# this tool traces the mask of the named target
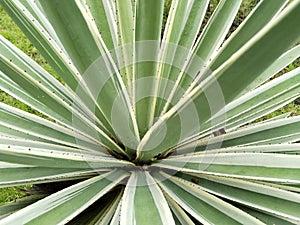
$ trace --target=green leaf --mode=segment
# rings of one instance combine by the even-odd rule
[[[171,224],[175,224],[170,210],[164,197],[162,192],[148,171],[134,171],[131,175],[126,186],[122,202],[121,215],[121,224],[127,225],[136,224],[165,224],[163,225]]]
[[[118,69],[112,68],[115,64],[109,56],[108,51],[103,44],[101,37],[97,32],[95,25],[89,16],[88,12],[84,11],[84,5],[78,2],[70,4],[66,1],[56,1],[47,2],[43,1],[41,5],[47,7],[48,18],[56,30],[57,34],[68,53],[74,62],[77,60],[86,59],[81,65],[76,63],[77,69],[73,68],[70,61],[59,48],[54,41],[46,37],[45,43],[41,42],[46,34],[38,22],[33,19],[28,20],[31,16],[26,10],[22,10],[22,6],[19,2],[15,2],[15,4],[7,3],[10,7],[12,13],[22,16],[21,23],[26,23],[26,27],[29,27],[32,35],[35,40],[41,38],[37,41],[47,47],[47,54],[51,52],[48,47],[52,49],[51,56],[62,55],[54,60],[62,69],[67,66],[72,68],[65,68],[62,73],[68,74],[65,71],[71,70],[75,77],[80,81],[72,88],[90,110],[94,110],[96,114],[109,132],[116,139],[128,143],[133,146],[137,146],[138,136],[137,126],[133,114],[133,110],[123,83],[122,79],[117,72],[117,76],[110,76]],[[44,96],[41,101],[49,107],[59,109],[66,119],[76,121],[73,125],[79,127],[86,127],[86,122],[95,129],[94,130],[99,130],[92,122],[80,117],[81,115],[72,110],[72,104],[68,105],[60,98],[54,99],[61,102],[55,105],[53,100],[47,98],[49,94],[49,90],[36,88],[36,86],[41,87],[38,82],[31,77],[25,76],[24,71],[16,70],[12,71],[12,65],[8,64],[9,67],[5,72],[18,81],[17,83],[35,96]],[[60,19],[62,15],[57,15],[59,13],[57,9],[66,5],[69,13],[76,17],[79,26],[69,27],[66,20]],[[129,128],[124,131],[123,127],[128,127],[121,124],[117,127],[114,123],[114,129],[112,129],[112,119],[123,121],[120,118],[128,117]],[[112,109],[115,98],[119,100],[120,104],[115,104],[118,108],[119,112],[112,117]],[[17,73],[20,73],[32,82],[24,82],[24,78],[12,75]],[[78,45],[84,46],[85,50],[83,51],[75,47]],[[95,80],[95,69],[99,74],[99,78]],[[101,62],[94,67],[93,64],[97,60]],[[99,65],[102,70],[96,70]],[[44,51],[37,46],[42,53]],[[93,54],[88,55],[91,50]],[[90,80],[91,76],[93,77],[93,81]],[[53,99],[52,91],[50,95]],[[96,120],[92,116],[92,121]],[[84,124],[80,120],[85,120]],[[68,82],[71,79],[66,78]],[[71,18],[75,19],[71,16],[67,18]],[[116,150],[119,147],[115,146]],[[80,76],[83,75],[84,79]],[[72,36],[71,34],[77,34]],[[69,112],[66,112],[68,108]],[[93,133],[93,130],[89,132]]]
[[[0,173],[1,177],[0,178],[0,187],[7,187],[24,185],[29,184],[50,182],[57,181],[61,181],[75,179],[88,178],[93,176],[102,172],[106,172],[107,169],[94,171],[94,169],[82,169],[62,168],[40,167],[33,166],[17,165],[16,166],[10,163],[3,163],[3,161],[0,165],[1,170]]]
[[[210,193],[218,196],[238,203],[248,207],[254,208],[262,212],[283,219],[281,220],[289,221],[295,223],[299,223],[300,219],[299,215],[300,199],[300,195],[297,193],[291,192],[268,186],[268,184],[258,184],[254,182],[247,181],[229,178],[227,177],[206,176],[198,178],[200,179],[199,186],[206,191]],[[190,179],[194,176],[189,176],[181,175],[186,179]]]
[[[65,168],[89,169],[92,168],[97,169],[106,168],[130,166],[134,165],[131,162],[119,160],[112,157],[105,157],[94,154],[93,155],[86,153],[63,152],[44,149],[42,148],[30,148],[19,146],[6,146],[0,145],[0,150],[1,160],[5,162],[24,164],[28,165],[44,167]]]
[[[186,58],[188,57],[189,51],[192,48],[197,37],[209,3],[209,0],[202,1],[192,0],[187,2],[181,1],[172,1],[164,31],[164,35],[162,41],[162,45],[160,51],[161,58],[159,63],[157,76],[160,80],[157,84],[157,89],[155,93],[164,100],[168,99],[172,87],[171,83],[175,82],[180,72],[180,68],[184,66]],[[156,109],[156,116],[160,116],[164,102],[159,98],[157,98]]]
[[[297,45],[282,55],[277,59],[254,81],[241,93],[241,95],[246,93],[262,84],[262,83],[266,81],[277,73],[279,72],[295,60],[300,57],[300,45]]]
[[[181,224],[194,225],[193,221],[190,218],[178,204],[172,199],[166,195],[166,199],[168,200],[169,205],[172,210],[173,213],[176,217],[178,221],[179,222],[175,224]]]
[[[108,134],[109,134],[109,126],[105,120],[101,117],[102,122],[96,117],[101,115],[96,112],[96,116],[92,113],[90,105],[92,105],[91,100],[81,99],[72,93],[69,89],[65,87],[52,76],[43,69],[35,62],[8,41],[0,35],[1,64],[2,66],[1,78],[5,81],[0,85],[6,91],[40,112],[66,126],[72,126],[72,119],[77,120],[77,123],[82,120],[86,120],[82,115],[96,122],[98,126]]]
[[[238,146],[222,147],[214,149],[207,149],[209,152],[209,154],[226,153],[276,153],[293,154],[298,153],[300,150],[300,144],[296,143],[283,143],[279,144],[272,144],[260,145]],[[179,153],[184,156],[185,150],[188,150],[184,148],[177,150],[177,153]]]
[[[133,98],[133,87],[132,83],[133,79],[133,59],[134,55],[133,51],[134,39],[135,39],[134,34],[135,29],[133,9],[135,4],[132,0],[127,0],[121,1],[115,0],[117,20],[118,32],[119,45],[121,46],[121,52],[119,56],[121,61],[120,66],[120,73],[122,74],[123,80],[125,84],[128,88],[129,95]]]
[[[164,0],[140,0],[136,2],[136,10],[135,39],[136,43],[135,48],[136,52],[135,59],[136,64],[135,67],[134,96],[135,111],[140,134],[142,138],[154,121],[154,107],[153,100],[156,96],[152,97],[153,95],[156,80],[154,78],[156,73],[157,63],[161,34]],[[143,62],[145,57],[150,61]],[[145,111],[149,107],[151,109]]]
[[[298,14],[300,6],[300,2],[294,1],[286,7],[286,8],[279,16],[266,26],[235,54],[215,72],[215,76],[222,89],[225,101],[226,102],[233,100],[235,96],[243,90],[246,85],[260,75],[260,73],[264,71],[266,67],[270,66],[273,62],[275,60],[292,46],[299,41],[300,35],[300,31],[296,33],[294,29],[295,25],[295,21],[300,15]],[[233,80],[235,83],[235,89],[230,88],[230,84]],[[240,74],[246,74],[243,76],[236,77]],[[265,52],[265,48],[270,51]],[[286,35],[287,32],[291,35]],[[254,55],[256,57],[250,57]]]
[[[56,143],[74,147],[76,148],[89,149],[95,150],[104,153],[104,149],[99,145],[99,141],[90,140],[78,134],[71,130],[52,122],[37,116],[4,104],[0,102],[0,115],[4,121],[1,122],[2,126],[1,126],[0,130],[4,129],[2,132],[5,132],[5,126],[10,133],[3,133],[6,135],[12,135],[9,137],[19,137],[28,138],[33,137],[32,141],[35,140],[44,141],[50,143]],[[118,148],[121,153],[125,152],[118,147],[117,147],[115,143],[108,137],[102,133],[105,142],[109,145],[114,147],[117,152]],[[20,121],[23,121],[21,126]]]
[[[299,12],[300,6],[300,1],[294,1],[275,19],[266,26],[235,54],[203,82],[199,85],[189,94],[184,97],[164,115],[161,118],[156,124],[150,128],[145,136],[141,141],[138,147],[139,158],[143,161],[151,160],[155,156],[163,152],[176,146],[184,138],[198,133],[202,123],[210,118],[213,114],[222,109],[224,105],[232,101],[244,88],[264,71],[275,60],[299,40],[300,35],[300,31],[295,32],[297,17],[300,21],[300,16]],[[185,131],[183,138],[178,139],[183,126],[178,122],[179,112],[183,115],[189,111],[193,105],[202,105],[196,109],[199,123],[195,122],[191,125],[189,130]],[[163,130],[167,127],[168,131],[164,137],[164,141],[158,146],[152,147],[157,140],[157,137],[163,135]],[[216,99],[216,86],[221,92],[221,99]],[[232,83],[235,83],[235,89],[232,88]],[[287,32],[292,35],[286,35]],[[268,49],[267,53],[264,49]],[[254,55],[257,57],[252,57]]]
[[[111,10],[111,6],[108,5],[112,2],[102,1],[86,0],[87,5],[88,5],[94,20],[97,26],[99,33],[101,33],[101,36],[106,45],[109,50],[114,49],[117,45],[116,36],[116,31],[112,23],[115,19],[115,18]]]
[[[42,195],[35,195],[33,196],[27,196],[17,200],[14,202],[7,203],[3,205],[0,206],[0,220],[21,209],[24,208],[29,205],[34,203],[44,197],[46,196]]]
[[[213,14],[210,18],[198,39],[192,49],[193,53],[187,60],[189,62],[183,66],[171,93],[168,99],[168,102],[178,102],[179,98],[177,98],[183,94],[177,94],[183,91],[180,90],[185,90],[189,92],[193,89],[195,84],[201,76],[201,72],[207,65],[210,60],[214,56],[224,40],[227,33],[238,11],[240,5],[242,1],[240,0],[235,1],[221,1],[218,5]],[[163,109],[166,110],[168,105]]]
[[[64,224],[72,219],[96,201],[100,198],[120,182],[127,176],[128,176],[126,172],[119,171],[119,172],[114,171],[103,175],[97,176],[69,187],[47,197],[15,213],[1,220],[0,223],[4,225],[13,223],[48,224]]]
[[[300,70],[296,69],[268,82],[252,91],[245,94],[229,104],[225,106],[223,110],[222,110],[210,119],[207,124],[202,126],[208,129],[210,125],[210,121],[214,121],[215,126],[221,126],[223,125],[225,129],[231,130],[239,127],[263,116],[281,107],[299,96],[299,78]]]
[[[255,124],[252,126],[241,128],[226,134],[214,137],[210,137],[201,139],[197,144],[199,146],[198,150],[204,149],[208,144],[212,146],[217,143],[221,143],[223,147],[249,145],[273,144],[280,143],[288,143],[293,142],[299,140],[299,125],[300,117],[296,116],[285,119],[267,122],[259,124]]]
[[[278,182],[295,183],[299,184],[299,178],[300,170],[299,165],[300,157],[297,155],[292,155],[269,153],[232,152],[228,153],[224,152],[218,153],[217,152],[209,153],[205,152],[193,153],[178,157],[171,157],[162,161],[155,165],[165,168],[199,174],[211,174],[221,176],[241,178],[266,181]]]
[[[101,36],[98,32],[97,28],[89,11],[89,7],[81,2],[77,1],[71,4],[67,1],[42,1],[41,4],[46,10],[49,20],[57,31],[59,38],[64,45],[68,53],[82,75],[83,79],[80,84],[84,87],[95,101],[95,106],[98,107],[103,117],[113,129],[116,135],[115,138],[120,141],[128,148],[135,148],[139,139],[138,129],[134,115],[131,101],[120,73],[119,72],[117,66],[107,48]],[[76,26],[68,26],[71,20],[77,21]],[[84,94],[84,88],[83,91],[77,90],[77,94]],[[58,8],[66,8],[63,14]],[[63,19],[66,15],[69,19]],[[95,80],[95,73],[98,75]],[[81,46],[80,50],[77,46]],[[126,120],[123,118],[129,118]]]
[[[260,212],[252,209],[250,208],[241,207],[241,209],[253,216],[264,222],[266,224],[275,224],[286,225],[290,225],[294,223],[290,222],[289,222],[282,219],[277,218],[273,216],[266,214]]]
[[[120,188],[120,190],[114,190],[110,192],[105,195],[99,200],[77,217],[70,222],[74,225],[79,225],[86,224],[84,225],[107,224],[111,224],[112,217],[117,209],[118,205],[120,204],[120,200],[122,196],[123,192],[123,188]]]
[[[55,41],[64,52],[66,52],[55,31],[53,28],[53,27],[46,17],[44,12],[39,2],[35,1],[36,2],[24,0],[20,0],[20,2],[29,12],[40,24],[49,34]]]
[[[234,101],[223,107],[225,108],[211,118],[208,122],[202,125],[202,131],[199,133],[190,137],[182,142],[179,146],[183,146],[196,141],[210,135],[212,131],[222,128],[226,130],[225,132],[229,132],[240,127],[247,128],[247,124],[278,109],[300,96],[299,93],[299,69],[296,69],[279,77],[238,98]],[[265,122],[269,122],[272,120],[264,121]],[[252,125],[258,125],[256,123]]]
[[[112,218],[110,222],[110,225],[120,225],[120,219],[121,209],[122,199],[121,199],[118,205]],[[122,197],[123,199],[123,196]]]
[[[213,61],[210,66],[211,70],[215,70],[220,66],[227,60],[237,51],[253,37],[262,29],[279,15],[282,10],[288,2],[287,0],[274,0],[276,1],[261,0],[257,5],[244,21],[239,26],[236,30],[229,38],[224,44],[220,50],[220,51]]]
[[[251,5],[258,3],[238,29],[229,36],[237,12],[242,1],[196,0],[181,1],[177,0],[52,0],[2,0],[0,3],[56,72],[55,78],[4,38],[0,36],[0,89],[32,108],[42,117],[0,103],[0,188],[28,184],[49,184],[53,182],[78,181],[48,196],[40,196],[36,199],[27,198],[14,204],[0,207],[0,224],[109,224],[114,225],[139,224],[277,224],[300,223],[300,143],[291,143],[300,140],[299,124],[300,117],[287,118],[289,113],[258,123],[251,124],[254,120],[271,112],[299,97],[299,68],[268,82],[269,78],[299,57],[300,30],[296,29],[300,20],[300,0],[263,0],[247,3]]]
[[[66,50],[72,61],[78,70],[81,74],[85,72],[88,68],[101,54],[99,49],[89,28],[75,0],[71,2],[70,1],[62,0],[58,1],[54,0],[52,1],[39,1],[46,15],[48,20],[52,25],[56,32],[61,42]],[[69,26],[67,25],[71,23],[75,25]],[[71,22],[77,20],[76,24]],[[58,9],[63,8],[65,9],[62,11]],[[80,48],[76,47],[80,45]]]
[[[73,90],[76,90],[78,83],[79,78],[78,73],[71,62],[69,61],[68,56],[61,51],[60,47],[52,38],[47,32],[22,4],[18,1],[11,1],[5,0],[1,1],[1,5],[5,10],[13,19],[17,24],[26,34],[26,35],[35,46],[42,54],[43,56],[52,67]]]
[[[208,193],[192,183],[179,178],[173,176],[171,177],[167,174],[162,172],[154,177],[160,180],[159,184],[162,189],[173,199],[186,211],[198,221],[201,223],[216,224],[224,223],[225,224],[264,224],[255,218],[247,214],[235,207],[212,195]]]

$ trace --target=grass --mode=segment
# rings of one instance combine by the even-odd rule
[[[18,199],[26,196],[26,194],[25,190],[26,190],[32,187],[30,186],[24,186],[20,187],[14,187],[4,188],[0,189],[0,205],[1,205],[7,202],[12,202],[17,200]]]
[[[16,25],[4,11],[0,6],[0,34],[2,35],[13,43],[20,49],[37,62],[50,73],[57,77],[57,76],[38,51],[30,42],[26,37]],[[0,205],[5,203],[10,202],[25,196],[26,195],[25,191],[33,186],[23,186],[21,187],[16,187],[4,188],[0,189]],[[236,28],[249,13],[259,0],[244,0],[237,16],[230,31],[231,32]],[[274,117],[275,116],[283,114],[287,112],[291,112],[291,115],[300,115],[300,100],[293,102],[282,108],[256,121],[257,122]],[[38,113],[32,109],[28,106],[5,93],[0,91],[0,101],[13,106],[32,113]],[[290,71],[300,66],[300,59],[299,59],[290,65],[282,71],[279,75],[286,72]],[[210,4],[208,14],[211,14],[215,8],[219,0],[212,0]],[[166,1],[168,5],[171,1]],[[170,6],[166,5],[166,10]]]

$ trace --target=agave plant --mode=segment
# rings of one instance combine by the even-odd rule
[[[11,204],[0,207],[0,224],[120,224],[124,225],[171,224],[300,224],[300,145],[296,143],[300,138],[300,117],[285,114],[257,123],[252,122],[300,97],[300,67],[267,82],[272,77],[300,56],[300,0],[261,0],[233,33],[227,35],[243,0],[221,0],[207,21],[208,0],[44,0],[0,0],[1,4],[55,71],[59,79],[50,74],[4,38],[0,36],[0,86],[2,90],[41,113],[43,117],[0,103],[0,187],[7,187],[34,184],[31,195]]]

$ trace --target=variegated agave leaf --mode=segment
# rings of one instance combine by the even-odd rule
[[[28,193],[35,194],[8,205],[0,206],[0,224],[113,224],[130,225],[165,224],[300,224],[300,149],[300,117],[286,114],[258,123],[251,122],[276,110],[299,97],[300,89],[300,67],[267,82],[272,77],[300,56],[300,0],[260,0],[256,6],[233,33],[231,28],[243,0],[223,0],[219,1],[199,0],[0,0],[2,6],[52,67],[62,82],[56,79],[7,40],[0,35],[0,88],[7,93],[41,113],[43,118],[0,102],[0,188],[30,184],[38,185]],[[217,7],[211,13],[210,6],[217,3]],[[49,192],[39,190],[43,185]],[[60,188],[52,190],[58,184]]]

